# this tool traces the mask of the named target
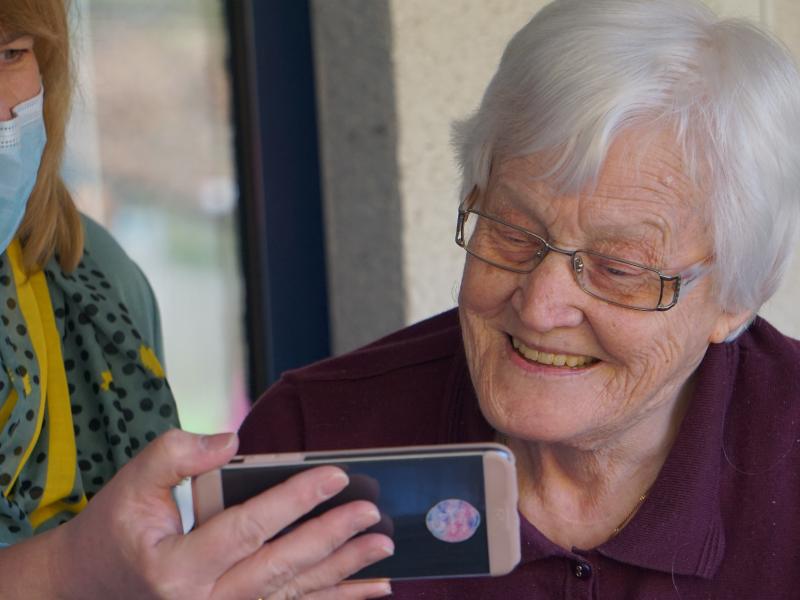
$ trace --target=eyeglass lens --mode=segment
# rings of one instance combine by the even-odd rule
[[[655,271],[589,251],[580,250],[571,253],[573,271],[580,287],[589,294],[614,303],[633,308],[652,310],[673,300],[676,289],[676,282],[666,282],[669,289],[663,289],[662,278]],[[547,245],[535,236],[509,225],[470,211],[464,222],[464,235],[465,249],[474,256],[503,269],[523,273],[531,272],[540,264],[549,251]]]

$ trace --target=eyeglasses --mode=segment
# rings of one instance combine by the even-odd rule
[[[688,290],[689,284],[699,279],[708,269],[708,259],[697,262],[679,274],[667,275],[654,268],[623,259],[581,249],[572,251],[556,247],[540,236],[523,228],[506,222],[477,210],[459,208],[455,242],[471,255],[495,267],[520,274],[528,274],[538,267],[550,251],[569,256],[575,278],[580,288],[588,294],[612,304],[640,311],[667,311],[678,303],[679,292]]]

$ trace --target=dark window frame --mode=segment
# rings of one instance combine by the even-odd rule
[[[239,198],[238,213],[241,257],[245,291],[245,328],[248,347],[248,373],[250,398],[256,398],[285,371],[330,355],[330,339],[325,246],[309,0],[224,0],[230,43],[230,64],[232,84],[232,103]]]

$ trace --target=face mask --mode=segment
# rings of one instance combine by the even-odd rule
[[[4,252],[13,238],[24,216],[28,199],[35,184],[46,139],[43,117],[43,87],[37,96],[18,105],[12,109],[13,119],[6,121],[0,121],[0,252]]]

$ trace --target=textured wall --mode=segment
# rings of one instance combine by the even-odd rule
[[[762,309],[761,314],[776,325],[784,332],[796,338],[800,338],[800,311],[798,311],[798,298],[800,298],[800,246],[794,251],[794,259],[779,291]],[[800,2],[796,0],[761,0],[761,12],[764,21],[783,41],[792,51],[795,57],[800,57]]]
[[[458,174],[450,145],[450,122],[474,111],[510,36],[547,2],[539,0],[313,0],[328,233],[334,351],[343,352],[404,324],[413,322],[454,305],[463,257],[453,242],[458,186]],[[800,0],[707,0],[708,5],[724,15],[760,18],[769,25],[800,55]],[[786,332],[800,338],[800,322],[793,299],[800,295],[800,263],[796,262],[778,296],[762,312]]]
[[[390,4],[393,27],[399,137],[398,159],[400,167],[404,225],[403,252],[406,287],[406,319],[412,322],[455,305],[464,252],[453,242],[458,202],[459,177],[450,143],[450,127],[453,120],[464,117],[477,108],[484,90],[496,68],[503,50],[510,37],[546,2],[510,0],[449,0],[442,2],[423,0],[395,0]]]

